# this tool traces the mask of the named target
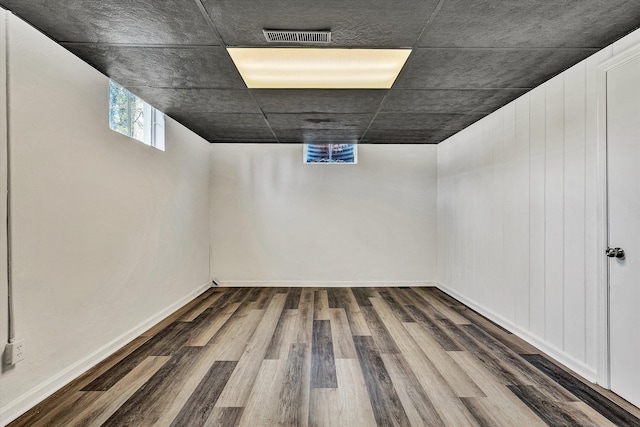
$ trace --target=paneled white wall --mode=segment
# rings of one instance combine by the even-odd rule
[[[573,67],[442,143],[438,147],[438,274],[441,287],[540,347],[588,378],[596,380],[597,352],[596,307],[596,261],[602,254],[596,243],[596,68],[599,63],[640,41],[640,31],[636,31]]]
[[[437,273],[436,215],[436,147],[432,145],[364,145],[359,147],[358,165],[303,164],[303,146],[295,144],[213,144],[211,170],[211,270],[217,282],[227,285],[284,285],[291,283],[298,285],[347,285],[368,284],[391,285],[409,282],[416,285],[434,281]]]
[[[17,18],[0,10],[0,20],[8,15],[8,63],[8,73],[0,73],[0,86],[9,98],[9,111],[0,120],[8,122],[11,162],[12,264],[16,336],[26,341],[26,358],[11,368],[3,367],[0,377],[0,425],[15,417],[188,301],[208,287],[208,212],[209,144],[173,120],[166,120],[166,152],[159,151],[108,129],[108,78]],[[0,344],[7,342],[6,280],[1,280]],[[3,238],[0,234],[1,275],[6,278]],[[0,125],[3,138],[7,128]],[[6,186],[5,174],[0,180]]]

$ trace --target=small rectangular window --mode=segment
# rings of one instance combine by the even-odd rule
[[[344,164],[357,164],[357,144],[305,144],[304,155],[304,163],[321,163]]]
[[[159,111],[148,104],[114,81],[110,79],[109,90],[109,120],[110,128],[115,131],[128,136],[151,146],[164,151],[164,115]]]

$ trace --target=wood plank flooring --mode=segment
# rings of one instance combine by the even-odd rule
[[[14,421],[10,426],[225,426],[509,426],[640,426],[639,410],[571,373],[525,342],[435,288],[212,288],[96,367]]]

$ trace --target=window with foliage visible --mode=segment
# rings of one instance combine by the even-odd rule
[[[160,112],[111,79],[109,86],[109,120],[110,128],[115,131],[128,136],[149,145],[159,149],[164,150],[164,115]]]
[[[304,155],[305,163],[327,163],[350,164],[357,164],[357,144],[306,144],[305,146]]]

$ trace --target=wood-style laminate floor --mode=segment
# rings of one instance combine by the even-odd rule
[[[140,337],[125,348],[16,420],[11,426],[286,426],[586,426],[640,426],[637,408],[581,380],[521,340],[435,288],[213,288]]]

